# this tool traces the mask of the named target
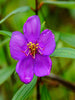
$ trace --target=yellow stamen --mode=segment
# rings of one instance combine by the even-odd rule
[[[40,50],[44,50],[39,46],[39,43],[36,43],[37,44],[30,42],[27,44],[27,49],[24,51],[24,54],[27,56],[30,54],[34,60],[35,59],[35,54],[36,54],[37,50],[40,54],[42,54]],[[26,53],[29,48],[29,51],[27,55]],[[39,49],[41,49],[39,50]]]
[[[36,50],[37,49],[39,44],[38,43],[36,44],[31,42],[30,41],[27,45],[31,52],[30,55],[34,56],[32,57],[35,58]]]

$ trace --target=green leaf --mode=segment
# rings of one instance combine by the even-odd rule
[[[71,58],[75,58],[75,49],[69,48],[59,48],[58,50],[57,48],[51,56],[56,57],[60,57]]]
[[[45,26],[45,20],[41,25],[41,32],[44,30]]]
[[[63,76],[65,80],[72,81],[70,82],[75,82],[75,61],[73,61],[73,62],[67,70],[65,71]]]
[[[69,44],[74,47],[75,47],[75,35],[73,34],[62,34],[61,32],[60,38],[61,40]]]
[[[0,25],[2,23],[11,16],[17,13],[24,12],[25,12],[31,9],[29,8],[31,7],[26,6],[18,8],[10,13],[4,18],[0,21]]]
[[[17,64],[15,64],[7,68],[5,68],[0,70],[0,85],[4,83],[8,78],[9,77],[11,76],[15,69],[16,65]]]
[[[60,38],[60,33],[56,32],[52,30],[52,31],[55,36],[55,41],[57,44]]]
[[[0,47],[4,45],[5,43],[9,42],[10,38],[8,38],[6,39],[0,43]]]
[[[59,7],[71,9],[75,9],[75,1],[44,1],[46,0],[42,1],[47,4],[51,4],[55,5]]]
[[[1,30],[0,31],[0,35],[6,35],[10,37],[11,37],[12,33],[12,32]]]
[[[1,30],[0,31],[0,37],[1,35],[4,36],[8,36],[8,38],[2,41],[0,41],[0,47],[4,45],[6,43],[10,41],[10,38],[12,34],[12,32]]]
[[[59,40],[60,39],[66,43],[67,43],[72,46],[75,47],[75,35],[73,34],[68,33],[67,35],[67,33],[63,33],[52,30],[52,31],[55,35],[55,38],[56,44]]]
[[[41,100],[51,100],[51,98],[48,90],[45,85],[42,86],[41,95]]]
[[[33,79],[29,84],[25,85],[27,84],[25,84],[20,88],[14,96],[12,100],[25,100],[28,96],[31,90],[32,90],[36,83],[37,79],[37,77],[35,75]]]

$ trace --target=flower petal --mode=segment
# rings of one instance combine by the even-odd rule
[[[36,42],[40,34],[40,29],[41,25],[40,24],[40,20],[38,16],[36,15],[29,17],[23,27],[23,31],[26,38],[27,38],[28,42]]]
[[[20,80],[26,84],[30,83],[33,78],[33,58],[32,60],[31,56],[29,56],[27,57],[22,59],[18,62],[16,67],[16,71],[18,74],[20,78]]]
[[[10,49],[11,55],[14,59],[18,60],[22,58],[22,57],[26,55],[21,51],[26,49],[26,44],[27,44],[23,34],[17,31],[16,31],[12,33],[12,36],[10,42],[9,46],[10,44]]]
[[[55,49],[56,45],[54,35],[50,30],[47,29],[43,31],[40,36],[39,41],[38,40],[39,45],[42,49],[39,48],[41,52],[45,55],[49,55],[53,53]]]
[[[40,77],[45,76],[50,74],[50,71],[52,66],[52,62],[50,58],[48,57],[50,56],[45,56],[38,54],[37,54],[35,59],[34,70],[35,75]]]

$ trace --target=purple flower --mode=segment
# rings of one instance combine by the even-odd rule
[[[26,84],[28,84],[33,78],[34,74],[39,77],[45,76],[50,74],[50,71],[52,66],[52,62],[49,56],[51,54],[54,52],[56,45],[54,37],[54,35],[51,31],[47,29],[45,30],[40,34],[40,29],[41,25],[40,24],[40,20],[38,16],[36,15],[29,17],[25,24],[24,23],[23,29],[24,35],[20,32],[16,31],[12,33],[12,36],[10,42],[10,48],[11,56],[16,60],[18,60],[18,62],[16,66],[16,71],[18,74],[20,78],[20,80]]]

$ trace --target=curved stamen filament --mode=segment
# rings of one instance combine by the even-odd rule
[[[25,54],[27,56],[28,56],[25,51],[20,50],[22,51],[21,52]]]

